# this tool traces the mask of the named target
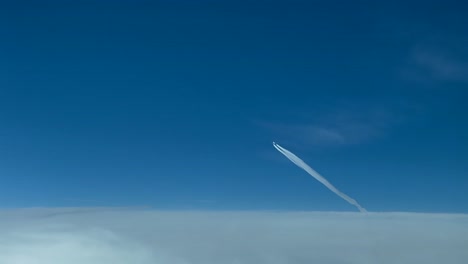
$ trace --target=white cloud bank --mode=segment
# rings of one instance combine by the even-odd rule
[[[257,264],[265,263],[274,264],[299,263],[342,264],[393,263],[397,264],[468,263],[468,215],[397,213],[367,213],[279,212],[220,212],[129,210],[99,208],[81,209],[21,209],[0,211],[0,264],[101,264],[105,263],[120,264],[215,264],[236,263]]]

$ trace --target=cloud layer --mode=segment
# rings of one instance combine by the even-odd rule
[[[468,215],[396,213],[372,213],[366,214],[348,213],[296,212],[221,212],[126,210],[98,208],[84,209],[37,209],[0,211],[0,263],[17,264],[94,263],[139,264],[167,263],[172,264],[223,263],[327,263],[331,264],[356,263],[399,263],[468,263]]]

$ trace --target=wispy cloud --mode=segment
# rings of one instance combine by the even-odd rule
[[[393,1],[390,5],[382,4],[377,16],[375,23],[380,32],[379,34],[389,43],[394,43],[388,52],[394,55],[394,61],[399,63],[398,74],[405,80],[414,81],[425,84],[433,84],[437,82],[468,82],[468,33],[466,25],[466,13],[461,2],[453,1],[426,1],[424,6],[416,3],[398,2]]]
[[[410,62],[411,66],[411,74],[418,79],[428,79],[434,81],[440,81],[459,82],[468,83],[468,61],[448,55],[443,52],[428,50],[417,49],[412,53]]]
[[[296,143],[302,145],[329,146],[338,146],[359,144],[366,143],[379,137],[385,134],[390,126],[396,123],[393,114],[389,111],[385,111],[381,109],[374,109],[365,111],[349,110],[340,110],[324,114],[319,117],[310,118],[310,121],[304,121],[300,123],[274,122],[260,122],[259,124],[273,133],[276,140],[289,143]]]
[[[0,212],[0,263],[17,264],[34,264],[83,263],[148,264],[159,263],[182,264],[214,263],[218,264],[237,263],[249,264],[324,263],[337,264],[342,263],[357,264],[378,263],[387,264],[440,263],[459,264],[468,262],[467,241],[468,215],[396,213],[372,213],[366,214],[348,213],[294,212],[221,212],[185,211],[165,212],[149,210],[85,210],[75,209],[73,215],[68,208],[63,215],[61,209],[38,209],[36,210],[16,210]],[[43,217],[53,211],[54,217]]]

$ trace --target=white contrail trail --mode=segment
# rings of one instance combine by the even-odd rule
[[[340,191],[322,176],[305,163],[305,162],[291,152],[283,148],[274,142],[273,141],[273,146],[281,153],[285,156],[296,165],[304,170],[317,180],[327,187],[329,189],[340,197],[358,208],[360,212],[367,212],[366,209],[361,206],[358,202],[347,195]]]

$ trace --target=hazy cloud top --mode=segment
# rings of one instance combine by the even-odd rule
[[[468,259],[468,215],[396,213],[372,213],[366,214],[348,213],[292,212],[208,212],[186,211],[166,212],[150,210],[123,210],[100,208],[79,209],[70,208],[66,209],[33,209],[0,211],[0,263],[16,264],[95,263],[135,264],[172,263],[308,263],[386,263],[467,263]]]

